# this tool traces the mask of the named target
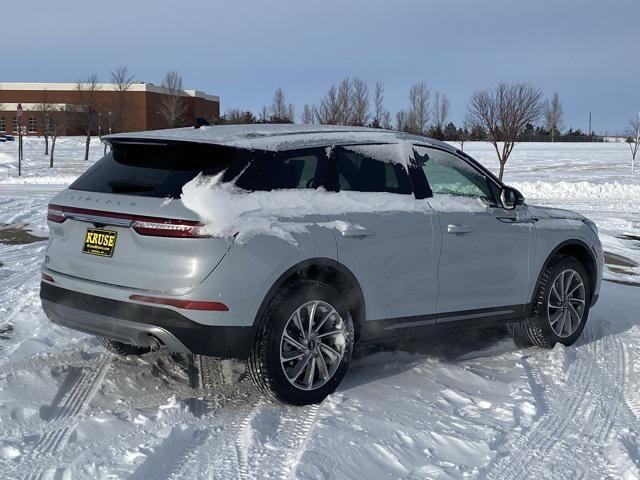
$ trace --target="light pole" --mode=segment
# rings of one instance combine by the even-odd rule
[[[16,119],[18,134],[18,176],[21,176],[21,167],[23,151],[22,138],[22,125],[21,121],[23,112],[23,108],[20,102],[16,110]]]

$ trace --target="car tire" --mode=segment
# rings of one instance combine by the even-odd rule
[[[591,285],[586,269],[577,259],[568,255],[558,255],[552,259],[541,275],[536,288],[531,314],[528,318],[514,326],[514,340],[518,346],[533,345],[546,348],[553,348],[558,342],[567,346],[573,344],[580,336],[585,326],[588,317],[591,300]]]
[[[345,374],[352,355],[354,340],[353,322],[348,310],[337,291],[329,285],[315,281],[296,281],[277,293],[271,301],[259,324],[256,340],[248,361],[248,370],[253,381],[261,392],[277,402],[298,405],[319,403],[328,395],[335,391]]]
[[[132,345],[121,342],[105,337],[98,337],[101,344],[110,352],[120,356],[139,356],[148,353],[150,350],[150,348],[137,346]]]

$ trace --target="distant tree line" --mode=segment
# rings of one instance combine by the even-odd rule
[[[359,77],[352,77],[331,85],[318,101],[306,104],[298,116],[294,104],[287,101],[284,91],[280,87],[276,90],[269,105],[263,106],[257,114],[249,110],[231,108],[219,117],[207,119],[212,124],[292,123],[360,126],[401,131],[412,134],[428,136],[437,140],[459,142],[463,150],[465,141],[488,141],[493,145],[500,164],[499,178],[503,176],[505,165],[516,143],[530,141],[585,141],[594,139],[594,133],[571,128],[564,129],[564,111],[557,92],[545,101],[541,89],[526,83],[499,84],[493,89],[484,89],[474,92],[468,102],[466,113],[461,124],[457,125],[449,119],[451,103],[446,93],[436,92],[433,97],[425,82],[415,83],[409,87],[407,106],[392,114],[385,106],[385,88],[383,82],[377,80],[371,93],[367,83]],[[47,103],[45,90],[40,110],[47,118],[45,133],[45,155],[48,148],[48,136],[52,137],[51,154],[51,167],[57,133],[64,122],[74,122],[86,131],[85,159],[88,158],[90,139],[100,119],[96,104],[96,93],[100,86],[96,75],[91,75],[75,84],[79,100],[76,112],[56,112],[54,107]],[[187,108],[182,95],[182,78],[176,70],[168,70],[161,84],[170,93],[163,99],[159,112],[169,127],[185,126]],[[134,78],[125,67],[119,67],[110,73],[112,87],[123,95],[113,108],[115,121],[112,127],[114,131],[126,131],[126,105],[123,96],[133,83]],[[640,118],[631,121],[627,137],[633,158],[632,171],[640,141]]]

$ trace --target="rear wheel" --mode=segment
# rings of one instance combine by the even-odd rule
[[[536,293],[532,314],[528,319],[515,326],[514,331],[515,337],[518,343],[551,348],[558,342],[568,346],[575,342],[582,332],[587,320],[591,300],[589,279],[586,271],[582,264],[573,257],[565,255],[560,255],[553,260],[543,273],[537,286]]]
[[[137,356],[145,354],[149,352],[151,348],[145,347],[141,347],[128,344],[114,340],[104,337],[98,337],[101,344],[109,351],[117,355],[122,356]]]
[[[249,370],[252,378],[260,390],[279,402],[301,405],[319,402],[335,390],[345,374],[352,354],[354,334],[352,319],[336,291],[328,285],[319,282],[301,281],[293,284],[276,295],[261,323],[255,344],[249,360]]]

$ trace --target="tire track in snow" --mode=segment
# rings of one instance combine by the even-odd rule
[[[216,408],[210,408],[195,419],[195,427],[188,447],[172,460],[173,464],[162,478],[173,480],[181,478],[197,478],[246,480],[264,477],[286,479],[291,477],[298,462],[303,453],[321,407],[317,405],[302,407],[281,406],[263,400],[247,379],[235,383],[231,377],[229,363],[218,362],[215,369],[211,369],[211,362],[205,362],[200,369],[200,380],[205,398],[199,404],[207,406],[207,392],[214,392]],[[233,389],[237,394],[229,396],[228,389]]]
[[[624,404],[623,394],[624,388],[624,354],[622,342],[616,333],[598,340],[602,346],[596,367],[597,373],[585,400],[580,405],[568,433],[558,440],[549,456],[557,458],[556,453],[573,452],[553,468],[553,475],[557,478],[591,478],[595,479],[616,478],[614,467],[603,453],[602,448],[606,443],[613,426]],[[547,459],[537,459],[529,473],[534,477],[549,469]]]
[[[313,405],[301,407],[275,405],[270,403],[264,405],[249,419],[244,424],[236,440],[240,467],[240,476],[242,480],[254,479],[259,477],[285,479],[291,478],[315,424],[321,405]],[[265,438],[265,432],[269,433],[273,432],[273,436]]]
[[[185,402],[189,407],[190,415],[188,421],[173,425],[169,434],[151,447],[153,451],[136,469],[129,479],[140,479],[219,478],[229,479],[240,474],[241,468],[235,439],[237,434],[249,420],[262,401],[248,382],[238,381],[234,383],[229,377],[230,373],[224,362],[208,360],[199,357],[189,369],[189,383],[193,386],[192,397],[197,394],[200,398],[190,398]]]
[[[566,430],[585,395],[590,383],[595,362],[595,355],[581,352],[568,369],[566,386],[553,390],[545,385],[544,394],[549,406],[549,411],[545,414],[531,427],[513,441],[508,443],[504,446],[509,453],[496,459],[486,470],[485,478],[498,480],[507,478],[511,479],[526,478],[526,470],[529,463],[533,461],[535,456],[545,456],[555,439]],[[595,346],[586,345],[584,350],[596,350]],[[582,360],[585,355],[587,360]]]
[[[640,422],[640,364],[638,363],[637,348],[632,350],[631,342],[625,342],[623,346],[624,348],[625,374],[626,382],[624,392],[624,400],[627,407],[637,422]],[[627,332],[636,339],[635,345],[640,345],[640,341],[636,332]]]
[[[80,421],[78,418],[87,407],[102,382],[111,362],[111,355],[102,355],[98,360],[93,368],[84,367],[72,387],[68,390],[63,392],[63,399],[57,403],[58,411],[50,421],[54,424],[62,421],[62,425],[58,425],[40,437],[29,453],[20,463],[17,468],[21,473],[27,470],[23,477],[26,480],[41,479],[46,475],[49,469],[38,464],[38,460],[54,455],[62,450]],[[67,419],[77,419],[69,424]],[[36,460],[35,465],[29,465],[32,460]],[[66,387],[64,382],[62,388]]]
[[[609,335],[584,346],[569,369],[567,383],[564,387],[546,388],[550,409],[535,425],[509,446],[511,454],[497,460],[487,472],[486,478],[505,478],[516,479],[553,477],[558,478],[615,478],[614,469],[602,455],[601,447],[606,441],[623,404],[623,398],[625,367],[623,343],[618,335]],[[563,458],[559,463],[556,458]]]

